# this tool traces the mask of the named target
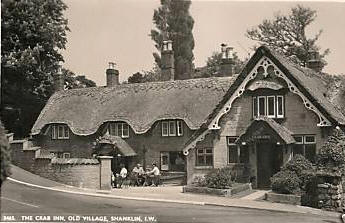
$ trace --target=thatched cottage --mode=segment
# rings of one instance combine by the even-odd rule
[[[321,62],[316,54],[309,62],[307,68],[302,68],[265,46],[258,48],[240,74],[233,74],[231,53],[228,48],[223,48],[223,62],[220,72],[220,77],[203,78],[184,80],[174,80],[173,54],[170,42],[165,42],[162,53],[162,77],[166,81],[135,84],[119,84],[118,72],[113,66],[106,70],[107,86],[81,89],[65,90],[60,89],[51,97],[32,128],[33,143],[57,157],[66,158],[90,158],[95,155],[112,155],[112,170],[116,171],[120,162],[124,163],[130,168],[137,162],[147,165],[156,162],[162,171],[174,171],[187,172],[188,183],[192,182],[195,177],[204,174],[211,169],[227,166],[233,166],[239,180],[246,181],[252,180],[257,187],[269,187],[269,178],[288,160],[295,154],[301,154],[313,161],[321,146],[325,141],[331,129],[337,126],[345,128],[344,101],[345,92],[341,85],[335,88],[335,78],[320,74]],[[105,141],[109,148],[101,148],[96,145]]]

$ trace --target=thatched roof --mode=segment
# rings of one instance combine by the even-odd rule
[[[39,134],[46,125],[53,123],[64,123],[68,125],[73,133],[79,135],[87,135],[95,133],[102,124],[109,121],[123,121],[129,124],[136,134],[144,133],[150,129],[153,123],[158,120],[171,119],[180,119],[184,120],[190,129],[198,129],[219,102],[233,82],[235,77],[209,78],[205,78],[135,84],[123,84],[112,87],[98,87],[60,91],[56,93],[51,97],[32,128],[32,135]]]
[[[329,92],[329,82],[327,74],[319,73],[313,70],[308,68],[302,67],[292,62],[283,56],[279,54],[275,51],[266,47],[265,47],[289,72],[293,78],[295,78],[302,86],[305,90],[307,94],[309,93],[312,97],[311,101],[322,107],[326,112],[332,118],[341,125],[345,125],[345,111],[344,114],[341,110],[341,105],[332,103],[327,96]],[[336,103],[341,102],[337,100]]]
[[[138,155],[136,153],[128,143],[120,137],[118,136],[113,136],[109,134],[107,134],[103,136],[98,140],[97,140],[99,144],[109,144],[114,145],[115,148],[119,148],[118,149],[122,154],[124,156],[134,156]]]

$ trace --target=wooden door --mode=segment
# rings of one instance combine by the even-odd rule
[[[273,175],[279,171],[281,166],[283,162],[283,148],[282,146],[278,146],[274,143],[266,142],[265,143],[261,143],[257,144],[257,151],[256,149],[257,157],[257,187],[260,188],[270,188],[271,184],[270,179]]]
[[[271,143],[261,143],[257,145],[257,187],[260,188],[269,188],[270,186],[270,178],[273,174],[273,162],[272,162],[274,158],[273,148],[273,144]]]
[[[169,152],[161,152],[161,170],[166,171],[170,170],[169,169]]]

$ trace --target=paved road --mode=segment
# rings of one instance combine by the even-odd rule
[[[102,198],[64,193],[29,187],[9,181],[6,181],[1,190],[1,215],[12,213],[22,215],[29,214],[70,215],[131,215],[156,216],[157,222],[197,222],[201,223],[212,222],[231,222],[242,223],[277,222],[281,223],[290,222],[301,222],[306,223],[310,222],[335,223],[340,222],[340,219],[312,215],[289,213],[275,212],[262,210],[209,206],[190,205],[182,204],[164,203],[115,199]]]

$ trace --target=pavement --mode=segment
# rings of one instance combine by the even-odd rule
[[[148,201],[185,204],[200,205],[208,205],[226,207],[236,207],[254,209],[265,210],[279,212],[286,212],[317,215],[333,217],[338,217],[340,213],[325,211],[308,207],[268,202],[255,200],[258,197],[262,196],[263,191],[257,191],[254,193],[244,196],[235,198],[231,198],[197,194],[186,193],[182,193],[182,186],[171,186],[149,187],[133,187],[122,189],[113,189],[109,191],[101,190],[84,189],[66,185],[49,180],[33,174],[18,167],[14,166],[12,168],[12,175],[9,181],[32,187],[60,192],[106,198],[124,199],[131,200]]]

